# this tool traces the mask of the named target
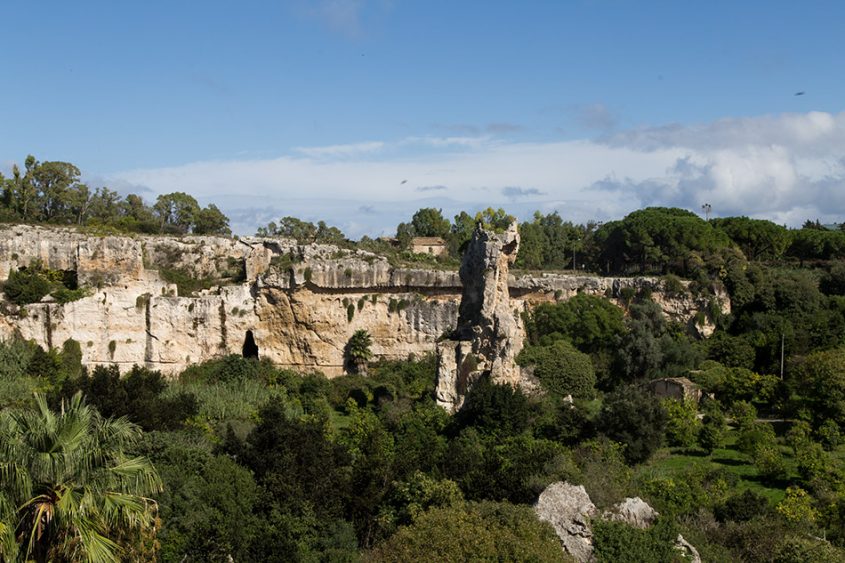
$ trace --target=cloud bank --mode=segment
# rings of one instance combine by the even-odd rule
[[[420,207],[435,206],[449,214],[499,205],[525,218],[535,210],[560,212],[564,218],[576,221],[617,219],[633,209],[648,205],[676,206],[698,211],[703,203],[711,203],[714,216],[745,214],[796,226],[808,218],[839,222],[845,212],[845,114],[811,113],[723,119],[704,124],[672,125],[623,131],[605,137],[561,142],[509,142],[491,135],[459,137],[418,137],[294,149],[292,154],[271,159],[197,162],[174,167],[126,171],[112,176],[109,180],[150,190],[154,194],[185,190],[204,202],[214,202],[230,215],[235,232],[250,234],[260,225],[285,215],[296,215],[309,220],[324,219],[353,236],[387,234]]]

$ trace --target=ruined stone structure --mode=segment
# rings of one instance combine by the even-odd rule
[[[171,375],[194,363],[229,354],[258,355],[282,366],[321,371],[332,377],[343,372],[343,349],[355,330],[365,329],[372,335],[374,359],[400,359],[434,352],[438,338],[454,333],[460,319],[490,319],[489,325],[462,322],[463,335],[478,330],[484,365],[504,381],[516,377],[504,364],[517,353],[524,336],[520,313],[538,303],[566,299],[580,291],[618,299],[624,287],[650,292],[672,319],[692,323],[706,304],[689,295],[668,297],[660,293],[661,283],[657,278],[610,278],[551,274],[515,277],[506,270],[516,251],[503,238],[499,254],[480,257],[478,264],[487,264],[469,278],[486,281],[475,289],[499,296],[468,303],[460,310],[463,274],[459,272],[395,267],[377,254],[275,238],[96,236],[69,229],[0,225],[0,283],[15,269],[28,267],[37,259],[50,268],[74,274],[81,287],[91,288],[87,297],[63,305],[50,300],[18,307],[0,295],[0,339],[17,334],[46,347],[58,347],[71,338],[81,343],[84,365],[115,364],[126,370],[135,362]],[[181,295],[172,272],[205,281],[206,289]],[[501,235],[481,234],[478,249],[492,249]],[[495,334],[510,334],[510,342],[493,343]]]
[[[690,401],[694,404],[698,404],[703,394],[700,386],[685,377],[678,377],[676,378],[662,378],[653,380],[649,382],[648,386],[652,394],[660,398],[669,398],[681,401]]]

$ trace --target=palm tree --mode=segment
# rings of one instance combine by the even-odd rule
[[[355,331],[346,346],[345,351],[348,362],[352,365],[354,372],[366,375],[368,362],[372,356],[371,348],[372,342],[372,338],[366,330],[360,329]]]
[[[34,409],[0,412],[0,559],[7,561],[64,561],[117,562],[130,539],[154,532],[156,505],[147,495],[161,490],[161,482],[154,468],[146,458],[129,456],[124,453],[141,437],[141,429],[124,418],[106,419],[84,402],[80,392],[67,401],[63,400],[59,412],[50,410],[43,396],[36,395]]]

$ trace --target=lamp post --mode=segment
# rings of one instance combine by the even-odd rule
[[[710,222],[709,221],[710,215],[712,208],[711,204],[707,203],[706,203],[701,206],[701,207],[705,214],[706,221]]]

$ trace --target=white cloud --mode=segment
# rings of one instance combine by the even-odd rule
[[[751,146],[787,146],[795,155],[808,156],[830,154],[831,150],[845,150],[845,113],[833,114],[822,112],[810,112],[801,114],[786,114],[722,119],[709,123],[689,125],[673,124],[657,127],[642,128],[618,133],[606,138],[605,142],[612,146],[624,146],[648,151],[669,147],[679,147],[698,150],[734,149]]]
[[[675,125],[622,132],[604,139],[541,143],[507,142],[491,137],[414,137],[392,142],[379,141],[297,149],[296,155],[272,159],[199,162],[175,167],[128,171],[114,176],[127,184],[147,186],[156,194],[179,190],[193,193],[203,202],[213,201],[231,216],[236,232],[252,233],[258,225],[285,215],[297,215],[309,220],[324,219],[345,229],[352,236],[387,233],[421,206],[442,207],[446,214],[498,205],[527,218],[535,208],[547,212],[558,210],[567,220],[613,219],[644,205],[674,205],[698,211],[703,202],[711,203],[715,215],[747,214],[796,225],[808,218],[839,221],[845,213],[845,114],[810,113],[719,120],[712,123],[688,126]],[[530,186],[517,194],[513,186]]]
[[[489,136],[452,136],[446,137],[426,136],[424,137],[407,137],[399,142],[399,146],[405,146],[422,145],[437,148],[455,147],[472,148],[476,149],[490,144],[493,139]]]
[[[845,151],[845,112],[835,115],[820,112],[751,118],[724,119],[708,124],[686,127],[678,125],[624,132],[607,139],[607,145],[638,149],[647,152],[672,148],[684,153],[669,164],[664,174],[640,180],[606,178],[595,185],[605,191],[633,193],[646,205],[670,205],[698,209],[703,202],[710,202],[716,215],[745,215],[768,218],[795,225],[810,217],[820,217],[839,221],[845,210],[845,162],[841,159]]]
[[[385,143],[378,141],[334,145],[315,147],[295,147],[295,151],[304,155],[317,158],[326,157],[347,157],[376,152],[384,148]]]

